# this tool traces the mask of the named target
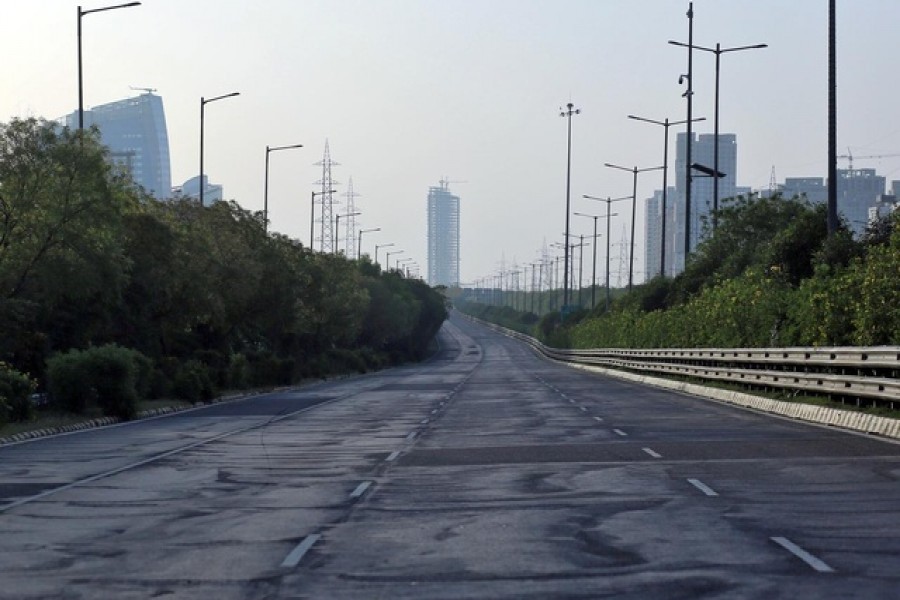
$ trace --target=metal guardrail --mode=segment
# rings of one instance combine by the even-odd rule
[[[801,347],[748,349],[704,348],[682,349],[564,349],[552,348],[527,335],[479,320],[489,327],[527,343],[544,356],[559,361],[668,376],[686,377],[754,386],[795,390],[816,395],[836,396],[841,398],[866,399],[891,406],[900,399],[900,346],[856,347]]]

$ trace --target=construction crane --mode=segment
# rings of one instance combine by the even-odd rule
[[[857,159],[874,159],[883,158],[896,157],[900,156],[900,153],[891,153],[893,154],[874,155],[860,156],[856,156]],[[848,159],[848,169],[853,171],[853,161],[854,157],[849,147],[848,148],[848,153],[845,155],[838,155],[837,158],[840,159]]]
[[[456,180],[449,180],[445,175],[439,182],[441,188],[445,190],[449,190],[449,184],[454,183],[458,183],[463,184],[468,183],[468,181]]]
[[[142,91],[148,93],[153,93],[157,91],[157,89],[153,88],[143,87],[129,86],[130,89],[134,91]]]

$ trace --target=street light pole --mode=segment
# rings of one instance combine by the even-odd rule
[[[357,260],[361,260],[361,253],[362,237],[363,233],[381,231],[381,228],[371,228],[369,229],[360,229],[358,236],[358,248],[357,246],[358,253]]]
[[[567,164],[566,187],[566,207],[565,224],[566,246],[564,256],[564,277],[563,304],[562,311],[564,312],[569,301],[569,281],[568,277],[569,261],[568,240],[570,228],[570,191],[571,169],[571,129],[572,116],[580,113],[580,109],[574,109],[573,103],[569,102],[567,105],[567,110],[560,112],[560,117],[567,117]]]
[[[141,5],[141,2],[136,1],[127,3],[99,8],[95,9],[83,10],[81,6],[77,6],[77,50],[78,72],[78,130],[82,131],[84,127],[84,122],[83,115],[84,111],[83,106],[83,78],[82,55],[82,17],[89,14],[117,9],[132,7]]]
[[[339,250],[339,241],[338,237],[339,227],[339,221],[341,217],[348,217],[357,216],[361,214],[361,212],[354,212],[341,215],[336,215],[335,222],[335,229],[333,234],[333,238],[335,243],[334,254],[338,254]]]
[[[200,188],[199,195],[199,202],[201,209],[204,205],[204,122],[205,104],[240,95],[238,91],[208,99],[201,97],[200,110],[200,175],[199,184]]]
[[[611,239],[610,232],[612,216],[618,216],[618,213],[611,213],[611,204],[614,202],[628,200],[632,196],[625,196],[613,199],[596,197],[588,195],[581,196],[586,199],[601,201],[606,202],[607,206],[607,231],[606,235],[607,239],[606,266],[605,287],[606,285],[606,305],[605,309],[608,313],[610,306],[610,247]]]
[[[633,284],[634,248],[636,213],[637,175],[641,172],[664,169],[664,166],[651,167],[640,169],[636,166],[631,169],[605,162],[604,166],[625,171],[629,171],[633,173],[632,217],[631,222],[630,256],[629,267],[628,289],[631,291]]]
[[[297,148],[301,148],[302,144],[273,147],[266,146],[265,176],[264,195],[264,224],[266,233],[268,229],[268,191],[269,169],[269,154],[274,151]]]
[[[601,216],[577,212],[573,213],[578,216],[581,216],[593,219],[593,251],[592,274],[591,299],[591,309],[595,308],[596,274],[597,248],[597,239],[601,235],[597,233],[597,221]]]
[[[663,173],[663,188],[661,212],[661,236],[660,276],[665,277],[666,243],[666,226],[667,204],[667,177],[668,135],[670,126],[683,124],[688,121],[682,120],[672,122],[667,118],[663,121],[655,120],[632,115],[628,115],[629,119],[646,122],[653,124],[664,126],[664,150]],[[704,121],[706,117],[693,118],[693,122]]]
[[[688,48],[714,53],[716,58],[715,65],[714,119],[714,163],[713,168],[715,172],[719,173],[719,124],[720,56],[725,53],[754,49],[768,48],[767,44],[759,44],[725,48],[721,48],[721,44],[717,43],[715,49],[697,45],[692,45]],[[714,178],[713,193],[713,229],[717,229],[717,217],[719,194],[719,176]],[[685,43],[674,41],[669,41],[670,44],[683,47],[689,47]]]
[[[386,247],[391,247],[395,245],[394,243],[389,243],[387,244],[376,245],[375,247],[375,251],[374,262],[377,266],[378,262],[378,252],[379,248]]]
[[[398,254],[406,252],[403,249],[395,251],[390,251],[386,253],[386,271],[390,271],[390,256],[393,254]]]

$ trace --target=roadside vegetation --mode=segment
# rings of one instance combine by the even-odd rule
[[[285,385],[339,373],[360,372],[423,358],[446,316],[445,297],[421,281],[384,271],[363,257],[362,261],[316,252],[281,234],[267,233],[262,215],[244,210],[231,201],[203,208],[186,198],[160,203],[136,188],[127,176],[112,166],[96,131],[75,132],[41,120],[27,119],[0,125],[0,423],[32,420],[37,409],[32,394],[48,400],[42,409],[64,414],[99,414],[131,418],[145,399],[175,398],[191,402],[211,400],[218,391]]]
[[[718,215],[718,226],[693,253],[684,272],[672,279],[656,278],[627,292],[620,290],[607,312],[602,302],[593,310],[575,311],[563,319],[558,311],[541,315],[515,310],[510,306],[481,304],[468,301],[464,295],[455,295],[454,302],[460,310],[534,336],[551,346],[570,348],[774,347],[850,345],[900,345],[900,215],[896,214],[871,225],[862,239],[854,239],[845,228],[832,237],[827,237],[825,207],[797,198],[750,196],[725,201]]]

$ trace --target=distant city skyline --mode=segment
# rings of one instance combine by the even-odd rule
[[[427,257],[426,208],[422,195],[441,177],[468,182],[453,187],[461,197],[461,230],[465,245],[459,269],[463,283],[495,274],[501,263],[526,265],[540,258],[544,247],[559,242],[565,228],[566,122],[557,115],[569,101],[582,111],[572,122],[572,211],[596,209],[582,194],[617,197],[632,193],[626,174],[603,168],[604,163],[647,166],[661,164],[662,130],[626,119],[629,113],[659,120],[686,118],[685,87],[677,83],[687,66],[686,50],[668,45],[669,40],[687,42],[687,0],[595,1],[591,0],[456,0],[447,3],[412,0],[270,0],[252,5],[234,0],[144,0],[141,6],[86,15],[83,19],[84,104],[87,109],[140,92],[130,88],[155,88],[165,100],[173,184],[198,176],[200,99],[239,91],[241,96],[206,106],[206,174],[247,210],[262,211],[266,145],[303,144],[303,149],[273,156],[268,192],[269,230],[308,241],[311,191],[320,191],[322,147],[327,138],[341,164],[333,170],[342,195],[351,177],[359,197],[357,227],[382,229],[366,236],[366,245],[391,243],[424,266]],[[768,43],[767,49],[729,54],[721,64],[720,130],[739,136],[738,183],[756,189],[767,189],[774,168],[779,183],[786,177],[824,177],[827,173],[827,4],[819,0],[694,0],[694,43],[708,47]],[[837,0],[838,154],[854,156],[854,169],[874,169],[889,182],[900,177],[900,114],[896,109],[896,33],[900,24],[900,3],[895,0]],[[33,116],[55,119],[77,107],[76,1],[9,2],[0,25],[0,47],[4,52],[0,121]],[[693,60],[693,116],[707,118],[693,132],[706,135],[713,131],[715,56],[697,52]],[[643,281],[645,266],[644,203],[663,183],[657,172],[639,177],[635,279]],[[590,235],[590,219],[575,219],[570,233]],[[613,218],[614,247],[631,215]],[[684,126],[671,129],[670,176],[674,174],[675,134]],[[107,3],[87,2],[84,9],[97,9]]]

